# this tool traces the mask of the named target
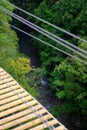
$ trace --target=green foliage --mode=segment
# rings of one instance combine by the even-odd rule
[[[9,72],[13,75],[15,79],[17,79],[18,82],[27,89],[28,89],[28,85],[26,84],[28,81],[27,76],[26,78],[26,74],[28,74],[32,69],[30,63],[30,59],[29,59],[22,57],[18,57],[18,59],[14,60],[13,59],[9,59]]]
[[[49,85],[54,86],[56,87],[53,89],[57,90],[54,92],[56,92],[56,96],[61,99],[64,99],[66,104],[65,105],[66,106],[65,109],[67,107],[67,111],[69,109],[69,105],[73,107],[72,108],[70,112],[80,112],[82,114],[87,114],[86,110],[87,106],[86,102],[87,92],[86,94],[87,88],[86,90],[87,78],[87,67],[81,63],[77,61],[72,60],[74,59],[69,59],[69,58],[64,61],[58,66],[56,66],[55,70],[54,68],[54,72],[51,73],[51,77],[52,76],[50,80],[51,84]],[[67,105],[68,103],[68,108],[67,106],[66,103]],[[66,109],[65,110],[66,112]]]
[[[55,95],[60,99],[64,98],[65,96],[65,92],[66,91],[62,90]]]
[[[18,57],[18,59],[14,61],[15,60],[10,59],[9,62],[10,69],[11,68],[13,69],[11,70],[14,74],[15,75],[18,77],[20,77],[22,75],[23,76],[28,73],[32,70],[30,63],[30,59],[22,57]]]
[[[59,108],[59,106],[58,105],[54,105],[50,111],[53,115],[53,116],[58,117],[59,115],[59,111],[60,113]]]
[[[9,60],[8,62],[9,57],[15,59],[16,59],[19,54],[18,55],[17,47],[18,45],[17,44],[18,40],[16,35],[14,31],[12,31],[8,23],[8,21],[11,21],[12,20],[11,17],[1,12],[0,13],[0,66],[7,70],[9,70],[9,62],[8,64]],[[10,10],[11,9],[13,8],[6,5],[6,8],[7,6]],[[3,5],[1,1],[0,4],[1,5]]]
[[[35,15],[36,15],[50,22],[67,30],[80,36],[86,36],[87,30],[87,23],[86,19],[87,15],[87,4],[85,0],[81,0],[77,1],[73,0],[69,1],[70,0],[64,1],[66,0],[58,0],[54,1],[50,0],[48,3],[48,0],[43,0],[38,7],[37,9],[36,7],[34,11]],[[40,55],[41,56],[42,66],[48,71],[46,71],[49,76],[50,72],[51,71],[52,71],[56,65],[62,61],[67,57],[61,53],[57,51],[55,51],[49,47],[40,43],[36,41],[34,41],[34,46],[36,47],[37,51]],[[70,39],[72,38],[70,37],[43,23],[38,20],[35,20],[35,23],[40,26],[51,32],[68,40],[73,42],[75,45],[79,44],[79,42],[74,39]],[[61,49],[65,50],[69,52],[68,50],[56,43],[43,36],[38,33],[35,32],[34,35],[35,35],[42,39],[47,41],[47,42],[56,46],[60,48]]]
[[[29,74],[29,82],[30,86],[35,87],[36,87],[41,84],[41,76],[42,78],[45,74],[45,70],[41,68],[36,68],[32,70]]]
[[[32,69],[30,61],[30,59],[25,57],[18,52],[18,39],[16,33],[11,29],[9,25],[9,21],[12,21],[12,18],[9,16],[0,11],[0,66],[3,68],[15,78],[24,88],[34,96],[38,96],[39,92],[36,93],[37,90],[38,92],[38,90],[32,87],[30,87],[28,82],[29,80],[27,76],[26,78],[27,73],[29,73]],[[0,1],[0,5],[5,7],[10,10],[13,11],[13,10],[12,6],[9,5],[4,3],[3,1],[4,0]]]
[[[86,115],[87,115],[87,110],[86,112],[87,104],[86,100],[87,98],[87,87],[86,89],[87,83],[87,66],[79,62],[74,60],[71,58],[67,58],[67,56],[55,51],[49,47],[36,42],[35,40],[34,42],[34,47],[35,45],[38,51],[39,49],[39,53],[41,57],[42,65],[44,67],[49,78],[49,82],[50,90],[55,93],[55,94],[58,98],[59,99],[63,101],[63,103],[61,106],[60,112],[73,113],[78,114],[78,112],[80,116],[85,117],[81,115]],[[86,0],[77,0],[79,1],[73,0],[57,0],[53,1],[51,0],[48,2],[48,0],[43,0],[38,7],[38,8],[35,9],[34,14],[38,16],[68,31],[78,35],[79,36],[85,38],[83,39],[87,39],[87,35],[86,37],[87,31],[87,4]],[[35,23],[55,34],[56,34],[61,37],[62,37],[85,50],[87,50],[87,44],[84,43],[76,40],[66,35],[43,23],[36,20]],[[65,50],[66,49],[53,42],[47,38],[42,36],[42,35],[35,33],[33,33],[39,37],[44,40],[44,39],[51,44],[52,44],[60,48],[61,49]],[[70,53],[72,52],[67,51]],[[53,110],[56,111],[56,109]]]
[[[72,59],[73,58],[68,58],[64,55],[58,52],[54,51],[49,47],[35,41],[34,42],[35,50],[37,47],[37,53],[38,51],[41,57],[42,65],[44,68],[49,78],[49,85],[51,90],[55,92],[56,96],[60,99],[65,101],[61,107],[62,112],[63,111],[65,111],[68,113],[72,112],[76,113],[76,112],[82,115],[86,115],[87,114],[86,110],[87,104],[86,100],[87,94],[86,95],[87,88],[86,90],[87,78],[87,67],[81,63]],[[29,0],[30,3],[29,4],[27,3],[28,10],[35,13],[35,15],[36,15],[50,22],[67,30],[80,36],[83,36],[86,40],[87,26],[87,4],[86,0],[77,0],[79,1],[73,0],[48,0],[44,0],[39,3],[30,1]],[[58,31],[35,19],[35,23],[59,36],[60,36],[71,41],[75,44],[84,49],[87,49],[87,45],[86,44],[75,40],[76,39],[71,39],[71,37],[64,35],[66,34],[61,33]],[[51,44],[53,44],[62,49],[62,47],[53,42],[47,38],[42,36],[42,35],[33,32],[33,34],[37,36],[42,39],[44,39]],[[34,21],[32,18],[28,18],[33,21]],[[32,4],[32,8],[31,6]]]
[[[35,51],[37,48],[37,51],[40,56],[42,62],[42,66],[49,79],[49,86],[51,91],[54,92],[58,99],[62,100],[64,102],[61,106],[57,107],[53,110],[55,114],[56,112],[57,114],[57,110],[56,108],[58,107],[58,111],[63,112],[77,114],[82,117],[80,120],[81,122],[87,119],[85,117],[87,114],[87,66],[86,66],[78,61],[72,59],[59,52],[55,51],[51,48],[34,40],[33,40]],[[23,4],[22,7],[40,17],[64,29],[86,39],[87,39],[87,1],[85,0],[37,0],[39,1],[27,0],[26,1],[22,0]],[[21,74],[20,70],[21,65],[17,66],[18,56],[19,55],[16,49],[17,49],[17,39],[14,32],[10,29],[10,27],[3,23],[4,24],[0,23],[1,24],[0,29],[0,65],[9,70],[9,58],[7,57],[11,56],[14,63],[14,64]],[[39,21],[34,19],[29,16],[29,17],[26,18],[34,22],[38,25],[51,32],[65,39],[82,48],[87,51],[87,44],[86,44],[68,36],[53,28]],[[42,39],[47,41],[49,43],[54,45],[59,48],[67,51],[71,53],[70,51],[52,41],[36,32],[32,31],[33,34],[38,37]],[[41,70],[32,70],[34,71],[30,73],[33,83],[36,79],[37,81],[37,75],[41,74],[41,71],[44,72]],[[3,18],[3,13],[0,13],[0,19],[3,19],[6,23],[9,19],[11,21],[12,19],[6,15]],[[14,2],[21,7],[21,1],[19,0],[20,1],[14,0],[16,1],[10,0]],[[21,82],[25,82],[23,79],[25,79],[25,66],[23,69],[24,74],[22,78]],[[11,72],[15,72],[14,68]],[[31,83],[31,84],[35,86],[37,85]],[[82,124],[86,127],[85,124],[81,123]],[[5,28],[3,28],[4,26],[5,25]],[[6,6],[8,5],[3,5]],[[12,33],[9,32],[11,31]]]

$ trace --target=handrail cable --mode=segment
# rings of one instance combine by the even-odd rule
[[[81,53],[66,45],[60,41],[59,41],[56,39],[50,36],[49,35],[49,31],[47,35],[45,31],[45,33],[40,30],[38,30],[40,29],[33,27],[37,25],[32,26],[34,25],[30,22],[15,14],[16,13],[10,13],[12,12],[0,6],[1,10],[8,14],[17,19],[21,22],[32,28],[37,31],[48,37],[52,40],[53,40],[58,43],[73,51],[80,55],[81,56],[87,59],[87,56],[86,56]],[[25,21],[26,21],[26,22],[25,23]],[[30,24],[31,24],[31,25],[30,26]]]
[[[35,18],[53,27],[56,29],[65,33],[68,35],[69,35],[77,39],[86,43],[87,43],[87,40],[85,40],[77,36],[76,35],[69,32],[51,23],[33,14],[26,11],[27,10],[22,9],[15,5],[11,3],[6,0],[3,0],[3,2],[5,2],[11,5],[17,9]]]
[[[85,62],[86,65],[87,63],[87,62],[84,61],[80,59],[81,61]],[[70,53],[69,57],[71,55]],[[13,14],[12,16],[14,17]],[[6,11],[6,13],[7,13],[7,12]],[[17,18],[16,17],[16,19],[17,19]],[[24,23],[24,22],[23,21],[23,23]],[[29,26],[29,25],[28,24],[28,26]]]
[[[87,62],[86,62],[83,60],[82,60],[79,58],[68,53],[54,46],[47,42],[45,42],[45,41],[38,38],[20,29],[10,24],[11,27],[29,36],[47,45],[53,48],[54,49],[55,49],[69,56],[82,62],[86,64],[87,64]]]
[[[75,59],[80,61],[81,62],[85,64],[87,64],[87,62],[86,62],[83,60],[82,60],[79,58],[70,54],[71,53],[67,53],[67,52],[60,49],[54,46],[47,42],[36,37],[28,33],[23,30],[22,30],[15,26],[11,24],[10,25],[11,27],[29,36],[41,42],[42,43],[43,43],[51,47],[56,50],[65,54]],[[2,20],[1,19],[1,21],[2,21]]]
[[[64,47],[65,45],[67,49],[67,46],[68,45],[76,49],[82,52],[87,54],[87,51],[82,49],[75,45],[74,45],[71,43],[53,34],[38,26],[32,23],[27,20],[25,20],[29,23],[34,25],[32,26],[34,26],[48,34],[53,37],[54,37],[59,40],[63,42],[62,44],[63,44]],[[85,58],[87,58],[86,56],[82,56]],[[63,43],[66,43],[67,45],[64,44]],[[80,52],[75,52],[78,53]],[[83,55],[82,53],[81,55]],[[61,44],[61,43],[60,42],[60,44]],[[70,48],[70,47],[69,46],[69,48]],[[71,50],[72,50],[72,49],[71,48]]]

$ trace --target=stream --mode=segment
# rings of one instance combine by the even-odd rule
[[[42,66],[41,65],[40,59],[38,55],[34,50],[32,46],[32,40],[29,40],[31,39],[27,36],[21,33],[18,33],[19,41],[19,50],[21,53],[26,55],[27,56],[31,59],[31,62],[32,66],[38,67]],[[38,97],[38,101],[47,109],[49,110],[53,108],[52,107],[56,104],[58,104],[58,103],[57,99],[56,101],[52,94],[50,94],[47,87],[45,86],[39,85],[38,87],[40,91],[40,96]],[[64,114],[63,116],[63,114],[61,115],[57,118],[60,122],[66,126],[67,129],[68,127],[68,130],[81,130],[81,129],[75,126],[74,123],[71,123],[70,118],[70,117]]]
[[[27,56],[31,59],[31,65],[36,67],[40,67],[41,65],[39,58],[39,57],[35,51],[34,50],[32,46],[32,40],[30,41],[29,37],[25,35],[22,33],[20,33],[19,36],[19,51]]]

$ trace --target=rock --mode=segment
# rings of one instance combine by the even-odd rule
[[[47,86],[47,82],[48,84],[46,77],[42,77],[41,79],[41,83],[43,86]]]

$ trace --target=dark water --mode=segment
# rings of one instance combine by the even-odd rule
[[[24,33],[20,33],[18,34],[19,38],[19,51],[27,56],[31,59],[31,62],[32,66],[39,67],[40,67],[41,63],[40,64],[40,59],[38,55],[34,50],[32,46],[32,40],[34,39],[29,38],[29,36],[22,34]]]
[[[18,34],[19,40],[19,51],[27,56],[31,59],[31,64],[36,67],[40,67],[41,66],[40,59],[38,55],[34,50],[32,46],[32,39],[28,36],[21,33]],[[48,89],[46,87],[40,86],[39,87],[39,88],[41,92],[41,94],[39,98],[38,99],[42,104],[42,105],[48,109],[49,111],[55,104],[55,100],[54,102],[55,98],[54,100],[52,96],[47,93]],[[61,115],[57,118],[63,125],[67,126],[65,127],[69,129],[67,130],[84,130],[82,129],[81,129],[74,125],[76,124],[72,123],[70,117],[66,115]]]

